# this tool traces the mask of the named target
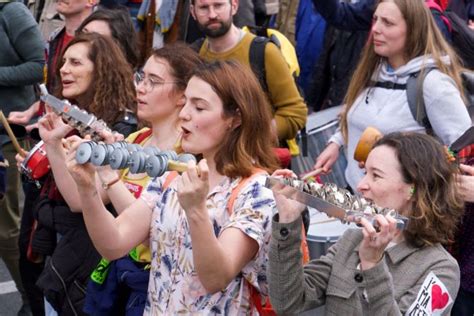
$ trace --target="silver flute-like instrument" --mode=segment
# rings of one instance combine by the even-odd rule
[[[342,223],[352,222],[356,222],[361,218],[367,218],[374,226],[378,226],[374,219],[375,215],[380,214],[384,215],[389,214],[397,220],[397,228],[401,230],[407,226],[408,222],[408,218],[399,214],[392,209],[378,207],[372,202],[367,200],[362,197],[351,194],[348,190],[338,187],[333,183],[323,184],[315,182],[307,182],[292,178],[284,178],[268,177],[265,186],[289,198],[314,208],[319,211],[326,213],[330,217],[338,218]]]
[[[41,93],[40,99],[46,104],[51,107],[54,112],[62,117],[67,124],[77,129],[81,136],[90,135],[93,140],[101,140],[99,133],[104,130],[111,132],[110,128],[106,124],[103,120],[100,120],[95,116],[82,109],[66,100],[60,100],[49,93],[45,85],[41,84],[39,86]]]

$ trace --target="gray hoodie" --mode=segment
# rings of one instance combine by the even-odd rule
[[[406,90],[398,90],[375,87],[365,89],[355,102],[348,114],[348,142],[345,147],[348,163],[345,174],[348,183],[354,190],[363,176],[363,170],[358,167],[358,163],[353,158],[355,148],[360,137],[366,127],[371,126],[376,128],[384,134],[400,131],[425,132],[425,128],[416,122],[409,108],[407,99]],[[447,75],[435,69],[426,76],[423,86],[423,94],[428,118],[435,134],[441,139],[444,144],[450,145],[466,130],[471,126],[471,120],[465,105],[453,79]],[[404,85],[411,74],[420,71],[422,67],[436,67],[434,59],[422,56],[413,59],[405,65],[393,71],[385,62],[374,75],[374,81],[388,81]],[[339,130],[329,141],[340,145],[344,144],[342,135]],[[449,63],[449,58],[444,58],[443,62]]]

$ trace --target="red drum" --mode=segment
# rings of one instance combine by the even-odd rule
[[[37,180],[41,178],[49,172],[50,168],[49,162],[48,160],[45,149],[44,150],[45,145],[42,140],[35,145],[29,153],[27,157],[26,157],[21,165],[21,172],[33,180]]]

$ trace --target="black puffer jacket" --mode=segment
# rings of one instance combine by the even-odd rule
[[[86,229],[82,213],[73,213],[65,202],[60,194],[51,172],[48,174],[35,211],[35,217],[38,223],[32,238],[32,251],[48,257],[45,267],[36,284],[43,292],[45,297],[48,301],[60,315],[84,315],[83,308],[86,292],[87,283],[91,273],[95,268],[101,257],[94,247]],[[137,122],[134,114],[129,114],[124,119],[113,126],[113,130],[120,132],[126,137],[137,129]]]
[[[40,223],[33,242],[33,248],[36,252],[41,250],[35,242],[38,236],[46,236],[42,232],[47,232],[48,236],[52,237],[51,244],[47,249],[53,249],[52,255],[48,258],[44,269],[37,282],[37,286],[43,290],[44,295],[48,301],[60,315],[84,315],[82,309],[85,297],[85,291],[88,278],[100,259],[100,255],[95,249],[88,235],[81,213],[73,213],[65,203],[43,198],[38,205],[38,222]],[[56,232],[61,235],[54,249]]]

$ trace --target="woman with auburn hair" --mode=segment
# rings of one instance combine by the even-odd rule
[[[162,150],[174,150],[181,133],[179,114],[184,105],[184,90],[195,68],[202,63],[197,53],[185,44],[175,43],[153,51],[142,71],[137,74],[135,79],[137,94],[137,115],[140,120],[148,123],[150,127],[146,127],[130,135],[125,141],[146,147],[154,146]],[[96,278],[91,278],[88,285],[84,310],[87,314],[105,313],[130,315],[143,314],[149,277],[150,251],[147,245],[140,244],[127,255],[113,262],[101,260],[93,275],[99,274],[106,266],[107,272],[100,283]],[[107,166],[97,168],[96,187],[104,204],[112,203],[115,211],[118,215],[139,197],[151,179],[146,173],[132,174],[128,169],[118,172]],[[61,175],[59,190],[73,212],[82,212],[81,198],[67,168],[65,158],[55,160],[54,170]],[[50,124],[41,124],[43,134],[58,134],[62,130],[60,118],[49,113],[42,121]],[[58,153],[64,152],[61,143],[57,142],[55,148]],[[82,141],[76,136],[67,139],[71,142]],[[108,141],[114,141],[114,137],[108,134]],[[128,294],[118,295],[124,291]]]
[[[76,30],[76,34],[87,33],[96,33],[106,37],[110,37],[118,44],[131,67],[134,70],[138,69],[141,64],[140,57],[138,52],[137,35],[135,31],[129,14],[126,9],[108,9],[100,8],[87,17]],[[9,121],[21,124],[27,124],[33,117],[37,115],[40,108],[40,101],[33,103],[26,111],[13,111],[9,116]]]
[[[270,300],[278,314],[295,314],[325,304],[325,313],[337,315],[449,315],[459,289],[460,273],[458,263],[442,246],[452,242],[459,221],[463,213],[463,202],[457,190],[456,178],[457,170],[455,165],[449,162],[444,147],[430,136],[416,133],[393,133],[385,136],[376,143],[369,155],[365,165],[366,174],[360,182],[357,188],[364,198],[372,201],[378,206],[394,210],[409,219],[407,226],[403,231],[397,229],[396,222],[390,214],[376,215],[373,223],[364,218],[359,220],[362,229],[350,229],[328,250],[328,254],[301,267],[301,254],[299,250],[301,229],[300,214],[304,206],[281,195],[278,190],[274,190],[278,213],[273,219],[269,269]]]
[[[203,157],[198,164],[190,161],[187,171],[173,179],[170,172],[151,181],[138,200],[126,209],[116,218],[106,211],[93,184],[95,171],[92,165],[78,165],[73,158],[69,162],[69,170],[76,182],[82,201],[83,213],[88,231],[96,247],[103,256],[109,259],[119,258],[148,238],[152,255],[149,289],[145,315],[202,314],[218,313],[229,315],[255,313],[255,304],[250,303],[251,289],[266,294],[265,271],[270,228],[269,221],[274,209],[273,195],[264,185],[266,172],[271,172],[278,166],[276,158],[272,155],[271,132],[271,114],[268,107],[261,103],[267,102],[258,82],[249,69],[235,62],[222,61],[198,67],[189,82],[185,91],[186,102],[180,113],[182,133],[182,150]]]
[[[314,169],[322,168],[327,173],[338,157],[341,145],[347,150],[348,164],[345,174],[348,184],[354,189],[363,175],[357,161],[352,159],[356,145],[363,131],[369,126],[375,127],[384,134],[397,131],[406,131],[427,132],[425,124],[421,124],[416,120],[409,107],[406,88],[407,81],[411,76],[426,77],[418,94],[423,99],[432,132],[440,138],[444,144],[449,145],[459,137],[472,124],[462,97],[460,73],[461,68],[455,54],[438,29],[429,10],[425,5],[423,0],[380,0],[377,5],[371,33],[348,89],[344,102],[345,106],[341,115],[340,130],[330,138],[328,146],[317,158]]]

